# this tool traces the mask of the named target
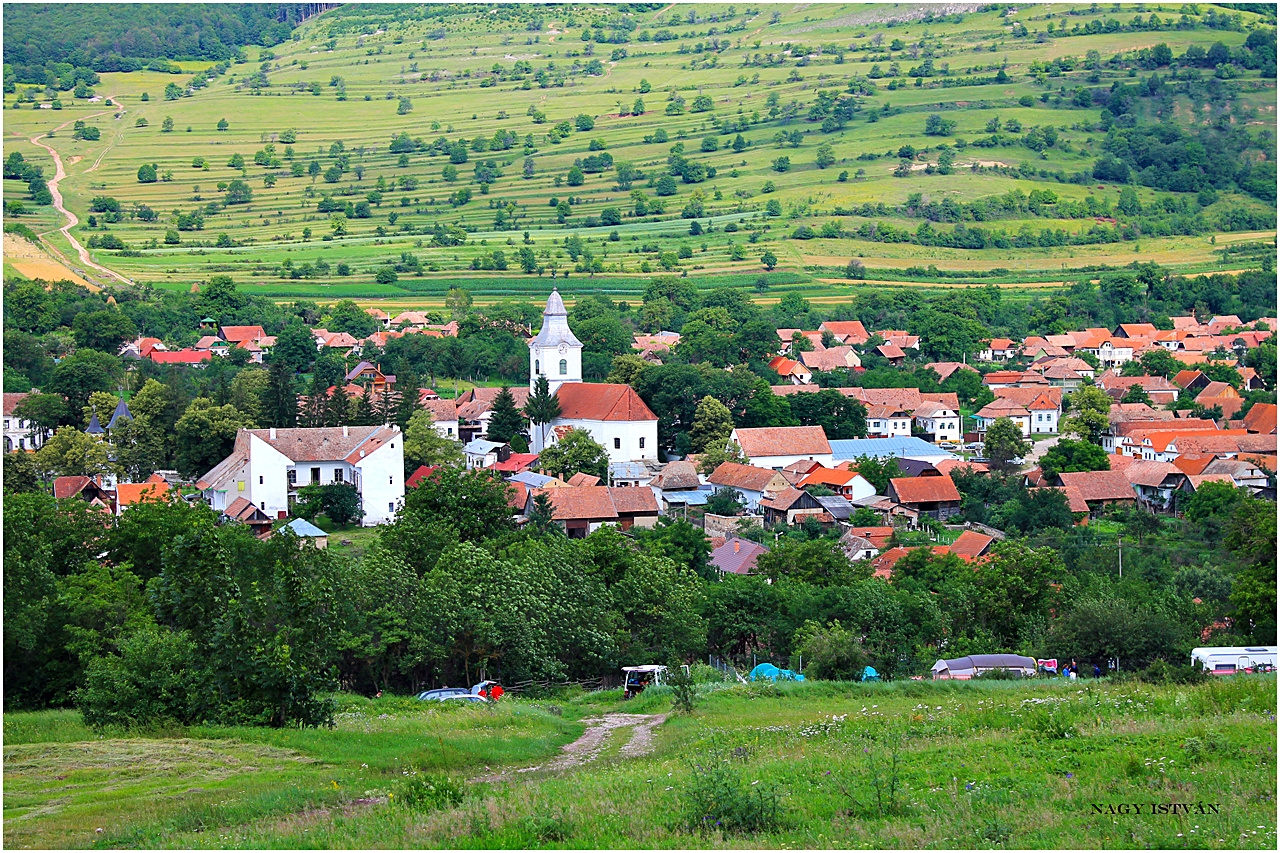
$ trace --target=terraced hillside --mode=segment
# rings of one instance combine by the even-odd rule
[[[348,6],[319,14],[272,48],[247,47],[223,63],[164,61],[147,70],[86,75],[74,92],[32,85],[6,65],[5,157],[18,153],[53,178],[55,152],[67,173],[58,188],[78,223],[68,231],[94,261],[135,281],[184,290],[218,272],[277,299],[351,297],[431,304],[462,279],[480,299],[545,291],[547,276],[567,277],[561,288],[632,294],[662,270],[751,286],[770,269],[769,285],[815,297],[838,295],[858,282],[905,286],[987,283],[1044,288],[1104,267],[1150,260],[1179,272],[1254,268],[1275,249],[1275,18],[1213,5],[876,6],[651,4],[626,6]],[[78,257],[52,208],[28,198],[17,168],[6,168],[5,198],[22,204],[8,219],[31,224],[65,259]],[[81,263],[84,275],[107,284],[111,277]]]

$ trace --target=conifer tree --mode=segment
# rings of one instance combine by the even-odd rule
[[[513,396],[509,388],[504,386],[495,398],[492,407],[486,438],[491,441],[507,443],[524,429],[524,419],[515,405]]]

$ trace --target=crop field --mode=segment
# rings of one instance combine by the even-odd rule
[[[4,840],[6,847],[391,848],[791,848],[1054,848],[1275,849],[1276,695],[1274,676],[1240,676],[1199,685],[1156,686],[1110,680],[1012,682],[752,685],[700,684],[693,714],[672,714],[670,688],[656,688],[625,704],[616,690],[543,700],[507,698],[493,707],[423,704],[410,699],[340,696],[335,729],[291,730],[198,727],[161,733],[91,732],[71,710],[4,715]]]
[[[1175,55],[1221,43],[1233,51],[1245,43],[1246,32],[1204,28],[1044,37],[1047,29],[1129,16],[1127,7],[1065,4],[929,14],[928,7],[699,4],[614,14],[606,7],[365,7],[319,14],[274,48],[246,47],[244,57],[187,88],[209,63],[179,62],[181,73],[102,73],[94,102],[65,93],[55,110],[47,93],[19,88],[5,103],[4,147],[55,173],[53,160],[33,139],[55,148],[67,173],[59,188],[79,222],[70,233],[98,263],[134,281],[183,291],[217,273],[271,299],[386,300],[389,306],[434,305],[459,281],[481,302],[544,291],[554,275],[565,291],[632,296],[661,271],[752,287],[773,261],[788,287],[813,298],[840,298],[845,264],[861,259],[867,281],[911,287],[987,282],[991,268],[1008,271],[990,280],[1003,287],[1056,286],[1077,267],[1153,262],[1179,273],[1239,267],[1219,250],[1231,240],[1274,242],[1274,232],[1218,227],[1233,213],[1274,217],[1274,206],[1235,191],[1200,200],[1201,232],[1086,244],[967,249],[868,239],[857,230],[868,225],[914,233],[926,221],[913,212],[922,205],[1051,192],[1048,207],[972,224],[1014,235],[1025,229],[1079,234],[1110,218],[1126,184],[1091,177],[1102,139],[1098,103],[1080,107],[1073,92],[1145,80],[1110,59],[1167,42]],[[1274,158],[1275,81],[1250,74],[1225,81],[1232,98],[1226,121],[1270,132]],[[1181,93],[1133,107],[1140,122],[1172,121],[1189,130],[1223,121],[1222,106]],[[30,205],[16,218],[46,237],[50,259],[99,284],[110,278],[77,262],[77,251],[56,230],[64,221],[51,207]],[[853,98],[852,116],[829,128],[811,113],[821,96]],[[1143,207],[1197,200],[1196,194],[1130,186]],[[1057,142],[1037,151],[1020,141],[1033,128],[1054,128]],[[900,270],[927,266],[976,276],[933,281]],[[92,209],[101,197],[119,201],[122,218],[108,224]],[[1096,208],[1097,216],[1054,217],[1054,204]],[[664,188],[673,155],[696,165]],[[100,131],[97,141],[72,138],[78,120]],[[941,136],[924,132],[931,114],[952,123]],[[600,38],[620,26],[631,32],[625,46]],[[6,262],[6,273],[33,278],[35,268]],[[5,198],[22,198],[23,183],[7,179]],[[1178,80],[1201,74],[1212,81],[1212,69],[1182,68]],[[1178,15],[1191,7],[1163,6],[1144,14]],[[927,62],[941,73],[912,77],[910,69]],[[109,233],[127,248],[96,248]],[[1239,12],[1246,28],[1257,15]]]

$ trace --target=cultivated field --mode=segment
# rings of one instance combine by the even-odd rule
[[[91,733],[72,711],[4,715],[4,840],[6,847],[502,848],[815,847],[924,848],[1275,849],[1276,691],[1274,676],[1239,676],[1199,686],[1154,686],[1106,680],[1005,682],[703,686],[692,716],[670,715],[671,690],[661,687],[625,704],[616,690],[548,700],[503,699],[495,708],[428,705],[409,699],[340,697],[335,730],[195,728],[156,734]]]
[[[929,284],[899,271],[916,266],[975,275],[1001,267],[1000,287],[1053,286],[1084,267],[1148,261],[1189,273],[1240,266],[1220,250],[1231,241],[1274,241],[1274,234],[1207,233],[1095,245],[968,250],[852,238],[792,240],[793,231],[836,223],[848,234],[867,222],[914,232],[924,220],[901,213],[913,204],[1051,191],[1061,203],[1092,201],[1102,215],[1116,208],[1122,187],[1111,182],[1058,180],[1092,169],[1102,137],[1097,106],[1079,107],[1069,95],[1076,88],[1130,83],[1134,74],[1104,63],[1118,53],[1167,42],[1178,56],[1190,46],[1239,48],[1247,34],[1207,28],[1040,38],[1045,29],[1128,15],[1124,9],[1083,5],[1027,6],[1006,17],[997,9],[925,20],[926,6],[739,6],[712,4],[614,15],[602,8],[466,7],[429,15],[412,6],[324,14],[296,29],[293,40],[268,50],[256,48],[187,96],[166,100],[166,85],[186,86],[208,63],[182,63],[182,73],[106,73],[94,90],[114,105],[63,96],[63,109],[7,109],[3,146],[53,170],[52,159],[31,140],[78,118],[101,130],[99,141],[75,140],[67,128],[43,139],[63,160],[65,205],[82,220],[70,233],[82,244],[107,232],[88,224],[94,197],[117,198],[127,215],[109,228],[130,250],[92,249],[92,259],[127,278],[183,291],[219,272],[271,298],[387,300],[397,306],[435,304],[459,278],[481,300],[546,290],[545,278],[559,274],[567,291],[636,295],[654,273],[733,276],[745,286],[756,282],[768,250],[805,296],[838,296],[845,264],[858,257],[872,282]],[[1231,121],[1275,131],[1275,83],[1252,75],[1232,81]],[[1209,104],[1181,95],[1135,108],[1143,122],[1168,118],[1189,129],[1218,120]],[[1085,232],[1095,218],[1056,218],[1045,211],[975,224],[1016,234],[1023,228]],[[858,109],[843,128],[823,132],[809,114],[820,94],[855,97]],[[672,153],[716,172],[659,194]],[[76,258],[49,207],[21,216],[66,257]],[[1200,212],[1211,223],[1225,210],[1263,211],[1258,199],[1223,192]],[[623,22],[634,31],[625,46],[581,37],[585,27],[615,28]],[[1037,125],[1057,128],[1057,145],[1036,152],[1016,140]],[[1018,129],[1010,144],[977,148],[991,120]],[[215,208],[235,179],[247,183],[252,199]],[[1142,205],[1196,195],[1138,188]],[[947,137],[924,134],[930,113],[956,123]],[[916,149],[911,177],[894,177],[903,145]],[[908,76],[925,60],[952,72],[947,78]],[[391,142],[402,132],[427,148],[393,153]],[[944,151],[954,155],[952,174],[929,174]],[[631,164],[643,174],[623,189],[617,165]],[[866,203],[887,205],[886,213],[865,217],[847,212]],[[539,273],[521,272],[520,251],[532,248]],[[159,180],[140,184],[138,168],[152,164]],[[589,261],[563,245],[577,234]],[[8,180],[5,197],[21,197],[24,185]],[[1104,61],[1092,72],[1083,63],[1092,50]],[[818,167],[819,147],[830,146],[833,161]],[[593,172],[588,163],[605,154],[613,163]],[[675,99],[686,102],[679,115],[666,114]],[[588,167],[576,187],[575,162]]]

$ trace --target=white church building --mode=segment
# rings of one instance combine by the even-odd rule
[[[559,402],[561,414],[546,425],[531,424],[531,451],[540,452],[573,428],[585,430],[608,452],[610,463],[658,459],[657,436],[658,418],[629,385],[621,384],[584,383],[582,379],[582,344],[569,328],[565,304],[555,289],[547,300],[541,330],[530,342],[530,393],[534,392],[539,376],[545,376],[551,391]]]
[[[403,434],[394,426],[349,426],[318,428],[239,429],[232,453],[195,483],[205,500],[216,511],[222,512],[241,496],[272,518],[287,518],[301,487],[314,484],[352,483],[360,493],[364,527],[393,521],[405,495]]]

